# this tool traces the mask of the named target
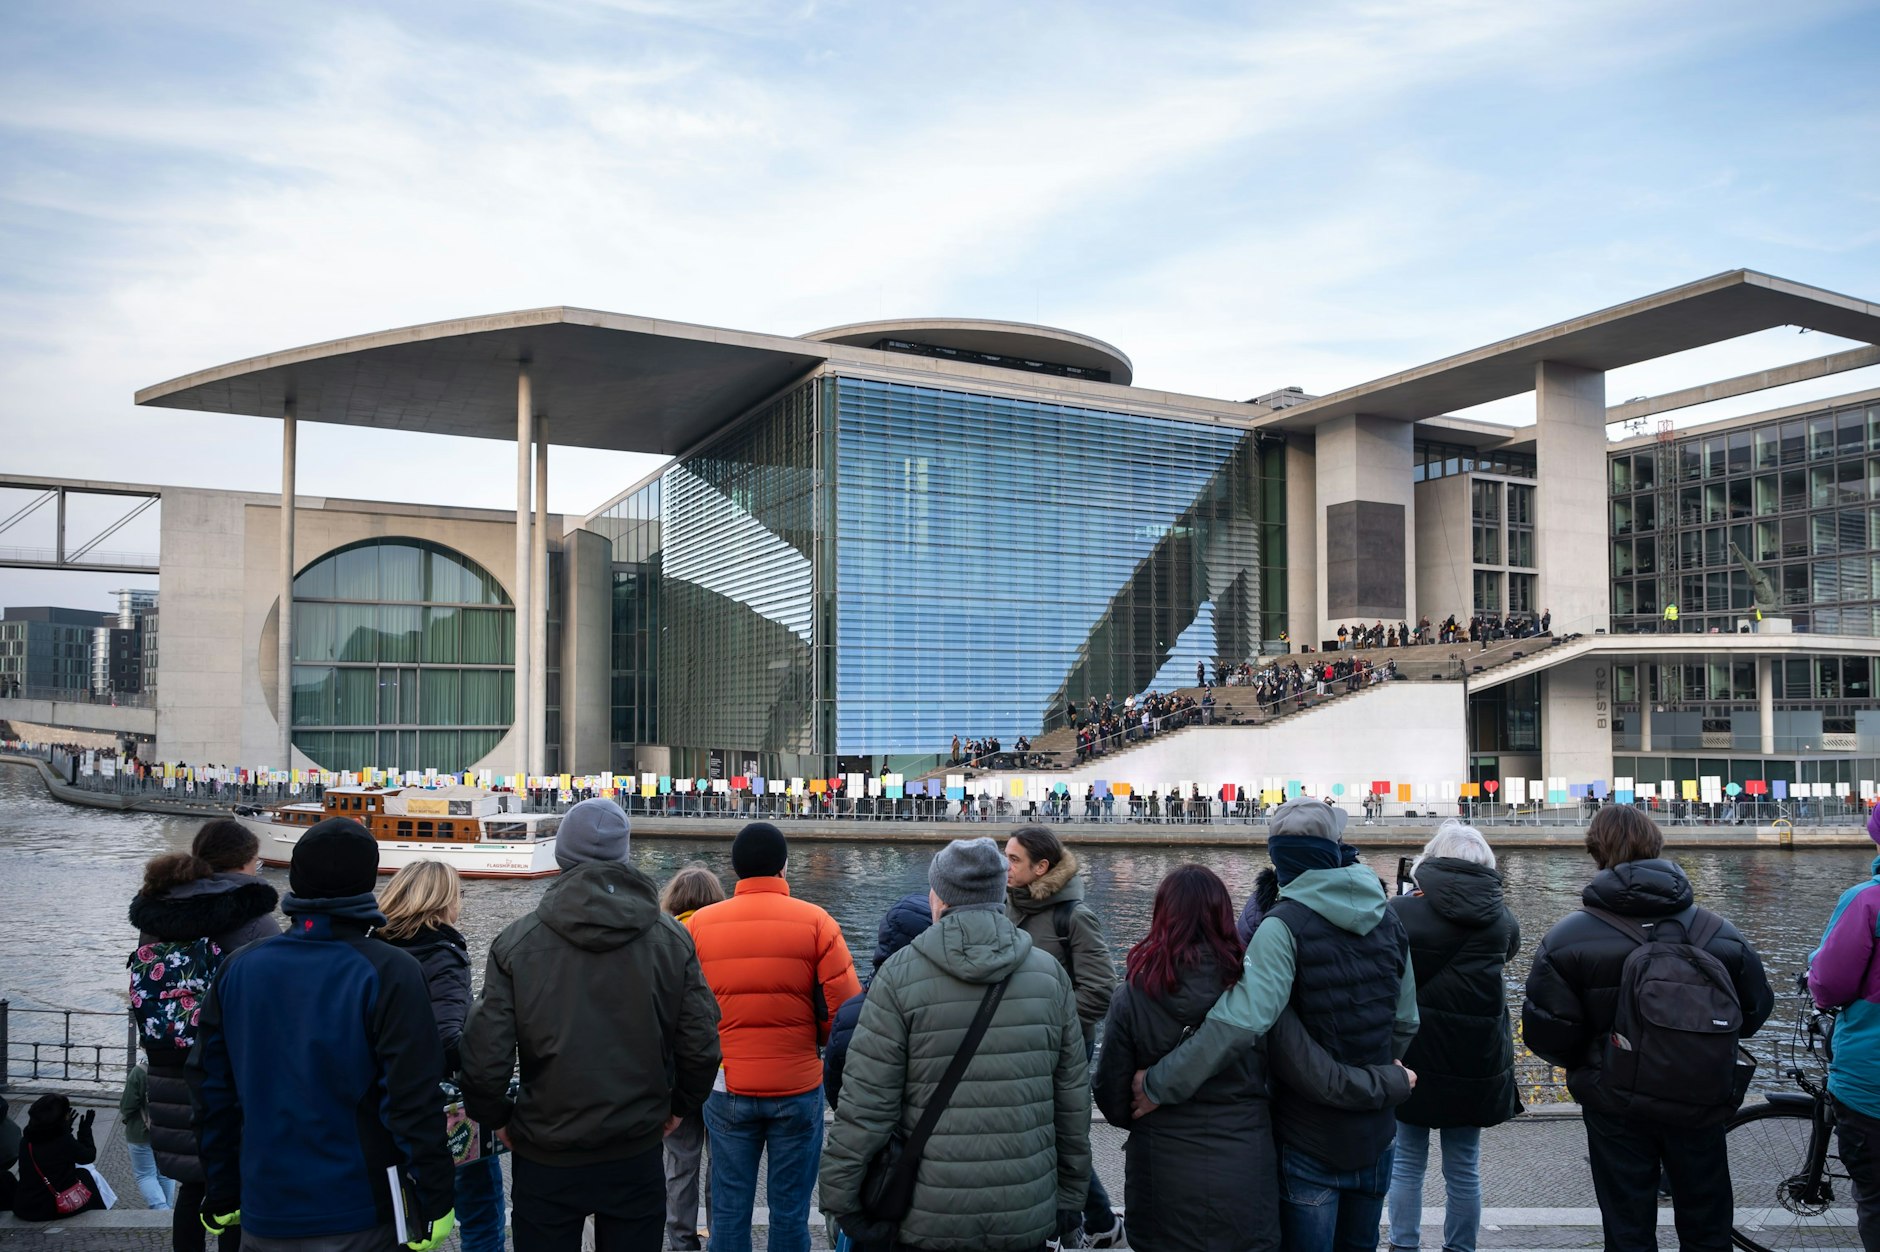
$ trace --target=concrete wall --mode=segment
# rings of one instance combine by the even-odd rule
[[[10,724],[18,737],[36,742],[78,742],[90,746],[110,746],[125,734],[150,739],[156,732],[156,714],[154,709],[116,706],[78,702],[12,698],[0,699],[0,720]]]
[[[1463,688],[1461,683],[1419,683],[1403,681],[1340,699],[1276,726],[1203,728],[1184,731],[1118,756],[1060,773],[1025,776],[1066,782],[1076,795],[1097,780],[1129,782],[1142,790],[1167,791],[1179,782],[1195,782],[1210,794],[1224,782],[1257,787],[1261,778],[1276,776],[1310,783],[1322,794],[1333,784],[1385,780],[1397,783],[1457,782],[1466,778]]]
[[[1555,633],[1586,633],[1610,627],[1610,592],[1608,546],[1607,438],[1604,373],[1553,362],[1536,365],[1537,451],[1536,529],[1538,610],[1552,612]]]
[[[156,694],[157,759],[273,764],[278,736],[275,660],[278,625],[278,504],[274,498],[252,494],[165,488],[162,519],[163,681]],[[514,598],[514,529],[507,517],[495,511],[441,509],[301,496],[297,502],[294,564],[298,570],[338,547],[369,538],[406,537],[428,540],[462,553],[491,572]],[[515,762],[512,731],[477,765],[508,773]],[[551,541],[557,536],[562,519],[550,516]],[[313,763],[296,751],[294,765],[302,768]]]
[[[1364,415],[1330,419],[1316,431],[1317,601],[1321,641],[1333,635],[1340,621],[1412,619],[1416,616],[1415,587],[1414,498],[1411,471],[1413,436],[1411,423]]]
[[[1465,621],[1473,606],[1472,525],[1470,479],[1467,475],[1452,475],[1414,485],[1416,593],[1419,614],[1429,615],[1435,625],[1452,612]]]
[[[564,770],[575,773],[598,773],[611,769],[612,549],[606,537],[588,530],[574,530],[564,539],[563,584],[565,600],[562,617],[560,670],[562,761]]]
[[[1543,672],[1540,679],[1542,764],[1542,777],[1565,777],[1571,782],[1610,781],[1612,774],[1612,662],[1597,655],[1574,660]]]

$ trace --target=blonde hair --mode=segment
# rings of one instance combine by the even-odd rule
[[[726,900],[726,894],[718,877],[710,868],[700,862],[693,862],[681,868],[665,886],[660,895],[660,908],[673,917]]]
[[[388,921],[377,932],[387,938],[409,938],[430,925],[445,921],[461,902],[461,887],[456,869],[441,861],[427,860],[414,862],[397,871],[384,890],[378,905]]]

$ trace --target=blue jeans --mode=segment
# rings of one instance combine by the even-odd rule
[[[1442,1246],[1445,1252],[1475,1252],[1482,1205],[1480,1169],[1480,1129],[1471,1127],[1439,1128],[1442,1173],[1445,1187],[1445,1214]],[[1397,1131],[1389,1197],[1389,1242],[1392,1249],[1415,1249],[1420,1243],[1424,1180],[1428,1163],[1430,1129],[1399,1122]]]
[[[505,1209],[501,1157],[489,1156],[465,1164],[455,1171],[455,1207],[463,1252],[503,1252]]]
[[[1334,1170],[1315,1158],[1289,1147],[1280,1147],[1280,1221],[1282,1246],[1289,1252],[1376,1252],[1379,1222],[1390,1183],[1393,1153],[1388,1147],[1370,1167],[1346,1171]]]
[[[127,1142],[126,1146],[135,1179],[146,1206],[153,1210],[168,1210],[173,1208],[178,1185],[176,1181],[161,1177],[150,1145]]]
[[[766,1187],[770,1221],[768,1247],[773,1252],[809,1252],[808,1214],[817,1174],[824,1129],[821,1085],[809,1092],[789,1097],[761,1098],[714,1091],[703,1110],[712,1152],[710,1252],[751,1252],[751,1226],[760,1157],[768,1156]]]

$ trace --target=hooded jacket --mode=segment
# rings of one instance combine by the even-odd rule
[[[454,1174],[445,1136],[437,1031],[421,969],[413,958],[367,933],[385,920],[372,893],[340,898],[286,899],[290,931],[241,948],[224,962],[200,1011],[200,1034],[189,1064],[199,1075],[198,1108],[208,1212],[241,1210],[243,1228],[270,1239],[298,1239],[358,1232],[393,1220],[386,1169],[397,1165],[415,1184],[420,1229],[453,1208]]]
[[[91,1121],[82,1118],[75,1127],[27,1125],[22,1137],[18,1167],[20,1177],[12,1199],[12,1212],[23,1221],[53,1221],[65,1216],[58,1212],[54,1192],[68,1189],[76,1182],[84,1182],[93,1194],[82,1211],[103,1209],[105,1205],[93,1178],[78,1167],[97,1161]]]
[[[1024,888],[1008,887],[1007,918],[1029,935],[1037,948],[1059,960],[1071,974],[1080,1020],[1087,1036],[1093,1035],[1096,1025],[1104,1019],[1117,981],[1114,964],[1097,915],[1084,903],[1086,886],[1077,857],[1067,848],[1062,861]],[[1069,943],[1059,939],[1061,907],[1063,927]]]
[[[784,877],[763,876],[740,879],[731,899],[700,908],[687,924],[706,980],[718,1001],[726,1089],[734,1094],[768,1098],[795,1096],[817,1089],[824,1077],[818,1047],[828,1039],[834,1010],[862,990],[839,924],[821,907],[792,898]]]
[[[1840,898],[1824,930],[1821,944],[1809,959],[1808,986],[1815,1003],[1823,1009],[1841,1009],[1834,1031],[1834,1054],[1830,1066],[1828,1088],[1836,1099],[1868,1117],[1880,1117],[1880,972],[1873,957],[1880,931],[1880,859],[1875,859],[1870,880],[1848,888]],[[1868,829],[1880,843],[1880,807],[1876,807]]]
[[[1295,976],[1302,962],[1297,940],[1286,919],[1270,912],[1260,920],[1246,954],[1242,979],[1221,995],[1195,1033],[1146,1072],[1143,1093],[1157,1105],[1183,1104],[1242,1049],[1255,1045],[1295,1000]],[[1373,996],[1380,991],[1395,998],[1390,1016],[1388,1056],[1354,1058],[1334,1052],[1342,1062],[1368,1065],[1403,1057],[1418,1028],[1414,975],[1400,924],[1388,910],[1382,884],[1373,871],[1361,864],[1303,872],[1279,889],[1279,901],[1295,901],[1335,931],[1363,940],[1380,926],[1388,926],[1398,934],[1401,970],[1394,989],[1322,984],[1311,990]],[[1311,1006],[1298,1006],[1307,1029],[1313,1029]],[[1315,1036],[1328,1050],[1337,1048],[1339,1040]],[[1311,1092],[1297,1092],[1305,1103],[1312,1103]],[[1294,1123],[1302,1125],[1311,1119],[1300,1117]]]
[[[1243,1051],[1204,1083],[1191,1100],[1134,1119],[1131,1109],[1133,1075],[1166,1055],[1203,1022],[1224,989],[1216,969],[1190,965],[1172,994],[1157,997],[1126,981],[1115,992],[1092,1082],[1096,1105],[1110,1124],[1126,1130],[1126,1202],[1131,1246],[1143,1252],[1205,1248],[1222,1252],[1252,1252],[1279,1247],[1278,1230],[1270,1218],[1278,1203],[1276,1157],[1269,1106],[1267,1071],[1331,1107],[1379,1110],[1402,1102],[1410,1090],[1407,1072],[1395,1065],[1342,1066],[1310,1038],[1294,1014],[1284,1012],[1259,1047]]]
[[[472,999],[470,963],[465,938],[453,927],[439,922],[402,938],[383,937],[385,942],[411,954],[423,970],[443,1052],[443,1072],[448,1078],[460,1070],[459,1040]]]
[[[1420,1025],[1403,1062],[1419,1076],[1416,1089],[1397,1113],[1398,1121],[1431,1128],[1495,1126],[1521,1112],[1513,1068],[1512,1026],[1507,1005],[1505,965],[1520,947],[1520,926],[1504,903],[1501,877],[1496,870],[1461,859],[1429,857],[1416,866],[1417,894],[1392,898],[1389,903],[1408,933],[1416,979]]]
[[[244,946],[282,933],[275,912],[280,899],[274,887],[258,877],[227,871],[154,894],[138,892],[129,904],[128,919],[139,931],[139,945],[160,942],[185,942],[207,937],[221,948],[225,959]],[[192,1119],[192,1073],[185,1068],[188,1055],[184,1050],[150,1046],[145,1044],[148,1072],[149,1141],[162,1176],[186,1183],[204,1181],[198,1138]]]
[[[1548,1062],[1567,1069],[1569,1090],[1582,1105],[1600,1112],[1614,1111],[1600,1093],[1601,1042],[1614,1026],[1624,962],[1638,945],[1598,918],[1578,910],[1555,924],[1538,946],[1528,978],[1523,1009],[1524,1044]],[[1665,858],[1629,862],[1599,872],[1582,892],[1583,903],[1646,923],[1687,921],[1695,902],[1690,884],[1679,866]],[[1728,920],[1705,947],[1729,971],[1743,1014],[1742,1038],[1753,1035],[1769,1017],[1774,1001],[1759,955]],[[1718,1123],[1732,1110],[1719,1110]]]
[[[1013,976],[980,1045],[928,1143],[917,1171],[911,1210],[898,1228],[901,1242],[921,1249],[1003,1252],[1037,1248],[1056,1232],[1056,1212],[1083,1208],[1090,1169],[1089,1127],[1090,1097],[1083,1034],[1070,984],[1062,967],[996,911],[996,905],[953,909],[884,964],[874,979],[849,1050],[843,1094],[825,1143],[820,1172],[820,1209],[837,1217],[858,1213],[866,1166],[894,1130],[911,1133],[992,983]]]
[[[930,901],[925,893],[913,893],[895,902],[880,922],[872,969],[877,972],[887,960],[932,924]],[[865,983],[863,990],[843,1003],[834,1016],[823,1058],[823,1090],[826,1101],[831,1109],[837,1107],[849,1043],[859,1019],[869,983]]]
[[[623,862],[589,862],[563,872],[550,885],[534,912],[509,924],[491,945],[482,988],[461,1035],[462,1082],[468,1115],[492,1129],[507,1127],[516,1154],[549,1165],[580,1165],[626,1159],[659,1145],[665,1120],[701,1109],[719,1067],[718,1012],[685,929],[659,909],[655,883]],[[519,1063],[521,1086],[516,1101],[508,1099],[509,1079]]]

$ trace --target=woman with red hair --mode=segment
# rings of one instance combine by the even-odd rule
[[[1125,1202],[1132,1248],[1140,1252],[1203,1248],[1216,1252],[1262,1252],[1279,1247],[1277,1165],[1267,1098],[1269,1059],[1277,1077],[1323,1103],[1356,1108],[1381,1108],[1406,1099],[1415,1077],[1400,1066],[1342,1066],[1312,1040],[1288,1011],[1262,1042],[1213,1075],[1188,1102],[1159,1108],[1139,1119],[1131,1119],[1132,1078],[1168,1053],[1204,1021],[1219,996],[1242,977],[1244,952],[1227,888],[1211,869],[1190,863],[1173,870],[1157,888],[1149,934],[1128,952],[1125,983],[1114,993],[1093,1081],[1094,1099],[1107,1121],[1130,1132],[1125,1148]]]

